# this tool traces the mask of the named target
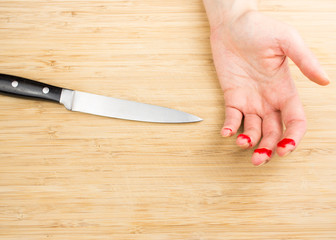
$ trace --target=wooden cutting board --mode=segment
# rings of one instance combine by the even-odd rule
[[[173,125],[144,123],[111,119],[70,112],[56,104],[0,96],[0,239],[23,239],[27,240],[52,239],[143,239],[147,240],[198,239],[336,239],[336,87],[334,81],[327,87],[320,87],[308,81],[292,63],[291,67],[308,119],[308,132],[296,151],[284,159],[276,157],[267,165],[258,168],[249,163],[252,150],[242,151],[235,144],[235,138],[225,139],[218,134],[224,120],[223,98],[213,66],[209,41],[209,27],[201,0],[136,0],[95,1],[73,0],[1,0],[0,8],[0,72],[34,79],[64,87],[175,108],[200,116],[205,120],[201,123]],[[336,76],[335,64],[336,54],[336,2],[332,0],[263,0],[260,6],[261,11],[296,27],[333,80]]]

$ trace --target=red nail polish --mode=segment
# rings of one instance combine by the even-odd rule
[[[294,146],[296,145],[294,140],[289,138],[285,138],[281,140],[277,145],[277,147],[281,147],[284,148],[289,144]]]
[[[260,149],[256,149],[255,148],[254,153],[265,154],[267,154],[268,157],[271,157],[272,153],[272,150],[271,150],[264,148],[258,148]]]
[[[232,129],[228,128],[223,128],[227,130],[228,130],[232,132]]]
[[[252,146],[251,139],[250,137],[244,134],[240,134],[240,136],[239,134],[237,138],[239,138],[246,139],[249,144],[250,148]]]

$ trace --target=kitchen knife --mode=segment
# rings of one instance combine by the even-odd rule
[[[185,123],[202,121],[202,119],[196,116],[180,111],[168,108],[147,104],[99,95],[78,91],[58,87],[16,76],[4,74],[0,74],[0,92],[3,93],[19,96],[30,97],[53,101],[63,104],[68,110],[81,112],[108,117],[139,121],[165,123]]]

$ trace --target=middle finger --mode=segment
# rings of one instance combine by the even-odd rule
[[[237,143],[237,145],[243,148],[250,148],[254,146],[259,142],[261,135],[261,127],[262,121],[260,117],[258,115],[254,114],[245,114],[244,117],[244,130],[243,134],[238,135],[236,143]]]

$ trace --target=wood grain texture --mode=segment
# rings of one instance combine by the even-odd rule
[[[235,139],[223,139],[219,134],[224,118],[223,99],[212,62],[209,40],[209,26],[200,0],[134,0],[94,1],[72,0],[0,0],[0,72],[29,78],[64,87],[170,107],[195,114],[206,120],[200,123],[176,125],[154,124],[117,120],[70,112],[57,104],[19,99],[0,96],[0,239],[63,239],[153,239],[157,240],[188,239],[261,239],[336,239],[336,87],[334,81],[327,87],[321,87],[309,82],[292,63],[291,67],[308,119],[308,132],[296,152],[283,159],[276,157],[267,165],[257,168],[250,163],[251,150],[243,151],[235,147]],[[290,1],[264,0],[260,6],[261,11],[296,27],[333,80],[336,76],[335,64],[336,54],[336,4],[334,0],[294,0]]]

